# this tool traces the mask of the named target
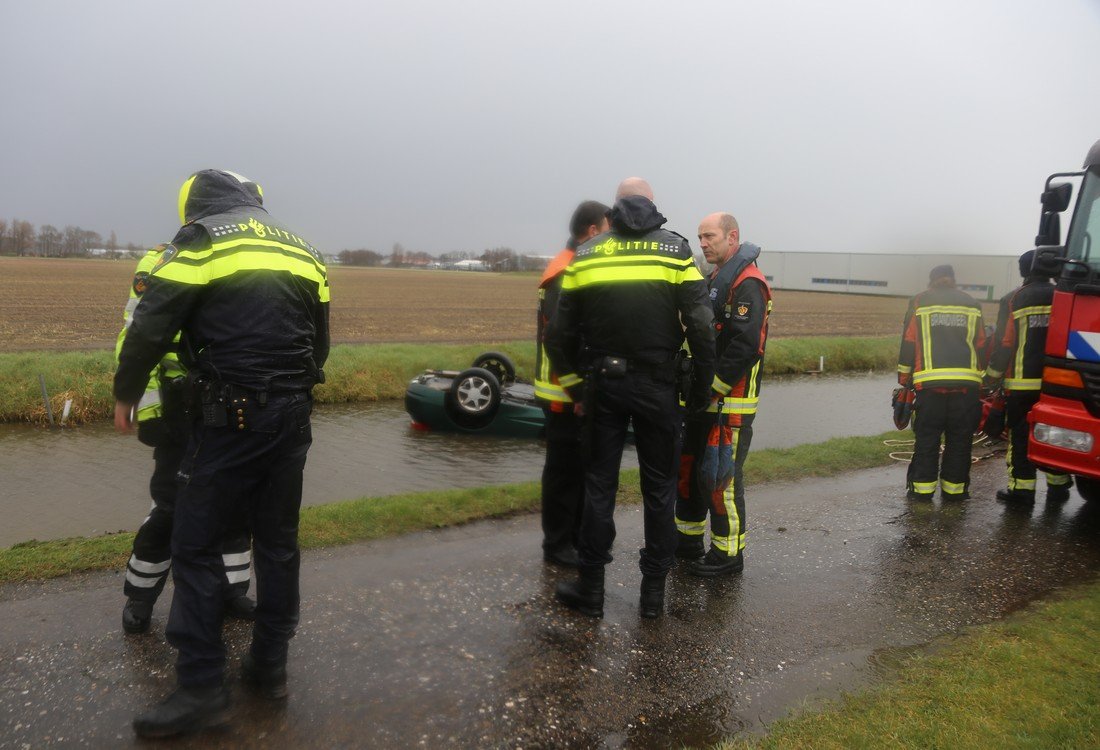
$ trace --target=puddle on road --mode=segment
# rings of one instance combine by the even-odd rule
[[[357,406],[319,407],[314,416],[314,442],[306,466],[303,505],[316,505],[361,497],[537,480],[541,473],[544,451],[541,441],[414,431],[400,401]],[[25,540],[88,536],[137,528],[149,506],[147,488],[152,466],[152,451],[131,436],[117,436],[108,423],[56,430],[13,424],[0,424],[0,510],[6,521],[0,529],[0,548]],[[879,374],[774,380],[765,385],[759,418],[754,427],[753,448],[758,449],[815,442],[836,436],[875,434],[889,428],[888,401],[893,377]],[[633,445],[624,452],[624,468],[637,466]],[[853,408],[853,404],[883,405],[873,410]]]

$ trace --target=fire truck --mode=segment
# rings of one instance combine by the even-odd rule
[[[1056,173],[1048,177],[1041,197],[1042,211],[1033,268],[1056,279],[1056,287],[1050,315],[1040,399],[1029,413],[1029,458],[1042,469],[1075,475],[1079,493],[1087,500],[1100,501],[1100,140],[1089,151],[1081,171]],[[1068,210],[1077,180],[1076,200],[1065,244],[1061,244],[1061,215]]]

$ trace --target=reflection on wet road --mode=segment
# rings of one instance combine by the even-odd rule
[[[248,629],[235,623],[228,630],[235,721],[228,731],[184,740],[174,747],[406,747],[410,746],[656,748],[702,745],[745,729],[758,729],[792,708],[872,680],[912,648],[971,625],[992,621],[1064,585],[1095,578],[1100,569],[1100,505],[1074,498],[1062,506],[1009,509],[992,499],[1004,480],[1004,463],[995,459],[976,466],[970,501],[957,505],[911,505],[904,500],[904,468],[900,465],[831,479],[749,488],[749,538],[744,575],[735,579],[701,580],[673,571],[665,616],[646,622],[638,616],[640,514],[636,508],[620,508],[615,560],[609,568],[606,618],[598,622],[563,610],[552,600],[553,583],[568,574],[541,564],[539,519],[528,516],[317,552],[304,556],[302,625],[291,647],[291,700],[280,709],[251,697],[237,683],[238,661],[248,642]],[[96,574],[44,585],[0,588],[0,745],[131,745],[128,722],[136,710],[167,692],[172,682],[172,651],[162,640],[168,597],[161,597],[151,635],[127,639],[120,630],[121,582],[116,574]]]
[[[537,480],[541,473],[544,446],[538,441],[412,431],[400,401],[369,405],[318,409],[314,418],[314,444],[307,463],[303,501],[306,505],[408,492]],[[31,539],[50,539],[136,529],[149,505],[147,490],[153,452],[131,436],[117,436],[108,423],[54,431],[22,425],[0,425],[0,511],[6,522],[0,525],[0,547]],[[834,436],[876,434],[889,428],[888,403],[892,377],[858,375],[822,379],[804,378],[768,383],[762,396],[761,417],[756,426],[753,445],[756,449],[819,441]],[[624,468],[637,466],[632,446],[624,453]],[[882,408],[852,408],[853,404],[871,403]]]

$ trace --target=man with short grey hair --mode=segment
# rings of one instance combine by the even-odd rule
[[[712,213],[702,220],[697,234],[706,259],[713,267],[708,279],[710,303],[713,309],[717,359],[710,404],[705,413],[687,415],[681,464],[676,519],[678,531],[677,556],[688,559],[687,572],[705,577],[732,574],[742,571],[746,532],[743,468],[750,445],[759,394],[772,298],[768,282],[756,264],[761,248],[741,240],[738,221],[729,213]],[[704,536],[709,512],[711,530],[710,549],[706,550]]]

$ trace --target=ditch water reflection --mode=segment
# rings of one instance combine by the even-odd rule
[[[361,497],[537,480],[541,473],[544,446],[541,441],[413,431],[400,401],[366,405],[317,408],[314,417],[314,444],[307,461],[303,505],[314,505]],[[148,507],[147,485],[152,468],[152,452],[131,436],[117,436],[108,422],[67,429],[50,430],[24,425],[0,424],[0,548],[25,540],[94,535],[136,528]],[[892,377],[880,374],[772,381],[765,384],[753,441],[754,448],[785,447],[845,435],[876,434],[890,427],[888,405]],[[633,447],[628,445],[623,462],[624,469],[638,465]]]

